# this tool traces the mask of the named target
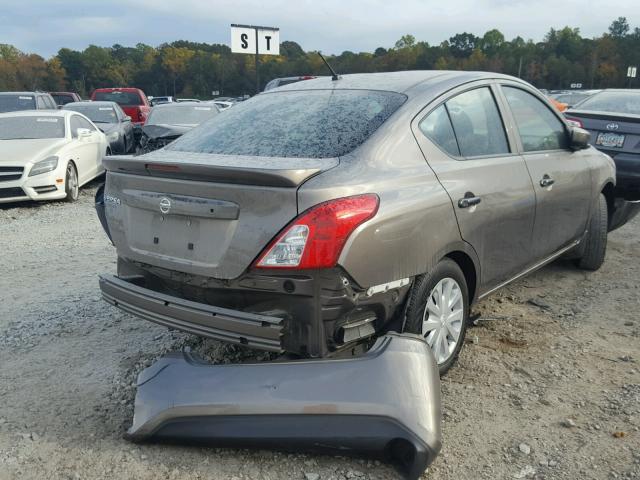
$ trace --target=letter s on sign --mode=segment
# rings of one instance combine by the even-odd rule
[[[241,45],[244,49],[248,48],[248,44],[247,39],[248,41],[248,36],[246,33],[242,33],[244,34],[241,34]]]

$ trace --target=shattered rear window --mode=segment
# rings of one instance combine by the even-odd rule
[[[360,90],[307,90],[261,94],[237,105],[201,125],[174,142],[166,149],[188,152],[254,156],[325,158],[345,155],[360,145],[405,102],[406,96],[395,92]]]

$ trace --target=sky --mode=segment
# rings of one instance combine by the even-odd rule
[[[327,54],[338,54],[345,50],[371,52],[380,46],[390,48],[403,34],[413,34],[417,40],[437,44],[457,33],[468,32],[480,36],[489,29],[498,28],[508,40],[519,35],[526,39],[541,40],[550,28],[578,27],[584,37],[600,36],[615,18],[625,15],[632,27],[640,26],[640,0],[618,0],[614,2],[586,0],[335,0],[234,0],[101,0],[0,0],[0,43],[9,43],[23,51],[49,57],[63,47],[81,50],[89,45],[110,46],[116,43],[127,46],[144,43],[154,46],[176,40],[230,44],[230,23],[280,27],[280,41],[291,40],[300,44],[304,50],[320,50]]]

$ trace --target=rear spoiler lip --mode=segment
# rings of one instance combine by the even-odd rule
[[[574,109],[570,109],[564,112],[565,116],[570,118],[574,116],[578,118],[586,118],[602,120],[625,121],[631,123],[640,123],[640,115],[621,113]]]
[[[338,158],[326,159],[326,165],[320,166],[317,161],[315,166],[299,168],[256,168],[241,166],[228,166],[185,162],[184,160],[169,161],[145,156],[137,157],[128,155],[124,156],[108,156],[103,159],[104,168],[109,172],[120,173],[196,181],[204,181],[237,184],[273,187],[297,187],[310,178],[324,171],[337,166]],[[173,167],[175,171],[166,171],[149,169],[150,165]]]

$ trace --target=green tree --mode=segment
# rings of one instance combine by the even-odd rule
[[[185,73],[187,69],[190,60],[194,57],[195,53],[193,50],[185,47],[174,47],[170,46],[163,49],[161,53],[163,67],[170,73],[173,83],[173,95],[175,96],[177,92],[176,87],[176,82],[177,78]]]
[[[630,27],[627,21],[626,17],[620,17],[613,21],[609,27],[609,31],[610,35],[616,38],[621,38],[627,35],[630,31]]]
[[[493,29],[486,32],[482,38],[479,43],[480,49],[487,55],[496,55],[505,42],[505,37],[498,29]]]
[[[414,46],[416,41],[414,36],[409,34],[405,35],[403,35],[395,44],[395,49],[400,50],[398,49],[410,48]]]
[[[464,32],[464,33],[457,34],[449,39],[449,47],[453,56],[460,58],[465,58],[470,56],[478,44],[480,39],[473,34]]]

